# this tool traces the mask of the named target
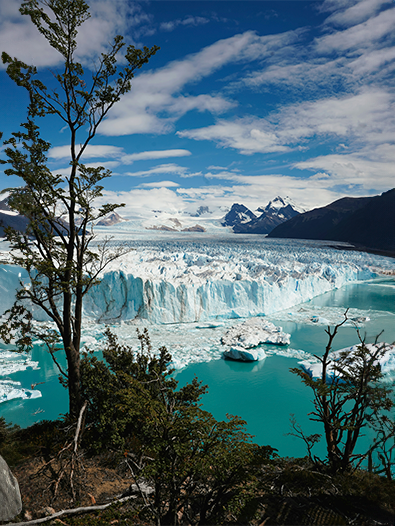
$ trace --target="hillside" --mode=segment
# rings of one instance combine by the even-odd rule
[[[268,237],[306,239],[315,239],[347,242],[364,248],[391,252],[395,252],[395,188],[378,196],[358,198],[343,198],[324,207],[315,209],[301,214],[278,226],[270,233]]]

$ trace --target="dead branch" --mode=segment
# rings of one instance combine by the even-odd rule
[[[51,515],[50,516],[25,522],[14,523],[10,523],[5,526],[29,526],[42,523],[53,520],[62,516],[69,515],[74,515],[88,513],[94,511],[98,511],[103,510],[111,506],[111,505],[124,502],[128,500],[138,498],[134,495],[118,499],[106,504],[93,506],[75,508],[73,509],[62,510]]]

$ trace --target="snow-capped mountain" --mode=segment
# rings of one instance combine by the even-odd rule
[[[104,218],[97,222],[97,226],[112,226],[121,222],[127,221],[127,220],[123,218],[116,212],[112,212]]]
[[[5,200],[0,201],[0,237],[4,237],[4,228],[11,227],[22,232],[25,232],[28,221],[26,218],[11,210],[8,204],[8,198],[3,199]]]
[[[222,221],[222,226],[232,226],[235,233],[244,233],[267,234],[271,232],[278,225],[296,216],[305,211],[301,208],[294,204],[292,200],[287,197],[283,198],[278,196],[264,207],[260,207],[256,210],[257,215],[252,212],[244,205],[234,204],[231,209]]]
[[[251,222],[257,219],[257,218],[253,212],[243,205],[235,203],[224,217],[221,223],[224,226],[230,226],[234,228],[239,225],[243,225]]]
[[[264,212],[268,214],[281,216],[282,214],[286,219],[290,219],[288,216],[294,217],[298,213],[304,213],[306,210],[301,207],[297,205],[288,197],[283,198],[278,195],[274,200],[270,201],[265,207],[259,207],[256,212]]]

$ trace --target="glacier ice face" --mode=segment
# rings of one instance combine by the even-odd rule
[[[22,285],[29,283],[28,273],[24,269],[10,265],[0,265],[0,314],[12,307],[15,300],[16,290]]]
[[[165,323],[210,322],[218,319],[239,318],[267,315],[296,305],[348,283],[372,278],[380,271],[395,272],[395,263],[387,258],[371,255],[334,250],[323,246],[291,242],[272,242],[268,239],[266,243],[187,243],[177,242],[142,244],[125,257],[112,263],[107,269],[99,286],[91,290],[85,301],[84,314],[104,323],[109,323],[136,318],[145,319],[152,323]]]
[[[245,349],[250,349],[265,343],[279,345],[286,345],[290,343],[290,334],[284,333],[281,327],[277,327],[272,323],[264,319],[256,318],[252,318],[247,320],[243,323],[232,327],[225,333],[221,339],[221,343],[224,345],[241,347]]]
[[[93,288],[85,298],[84,317],[100,323],[113,323],[139,318],[151,323],[162,324],[198,322],[214,322],[219,319],[242,318],[269,315],[305,302],[319,295],[351,282],[370,279],[380,272],[395,273],[395,263],[392,259],[368,254],[330,249],[319,243],[279,240],[252,240],[247,237],[243,242],[231,240],[216,242],[214,238],[205,242],[158,241],[129,243],[132,252],[108,265],[99,285]],[[21,276],[26,281],[25,271],[3,264],[0,268],[0,313],[11,305]],[[37,308],[33,313],[35,319],[44,319]]]

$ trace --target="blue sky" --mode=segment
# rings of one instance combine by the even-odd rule
[[[200,206],[227,207],[236,201],[254,209],[278,195],[291,197],[296,203],[307,208],[324,205],[345,195],[357,196],[378,194],[395,186],[395,98],[394,79],[395,57],[395,0],[241,1],[169,1],[91,0],[91,17],[80,32],[78,55],[87,69],[115,34],[124,34],[127,42],[140,46],[159,45],[161,49],[134,79],[132,90],[112,110],[84,158],[85,164],[102,165],[112,170],[113,176],[105,182],[104,201],[127,203],[124,215],[131,216],[151,209],[194,211]],[[51,50],[28,19],[18,14],[19,0],[2,0],[0,4],[0,49],[38,67],[44,79],[50,82],[51,74],[60,64],[58,54]],[[5,138],[25,120],[27,99],[23,89],[15,86],[0,69],[1,128]],[[58,120],[47,118],[41,122],[43,136],[52,143],[48,164],[52,170],[67,174],[67,132]],[[0,188],[19,184],[0,172]]]

